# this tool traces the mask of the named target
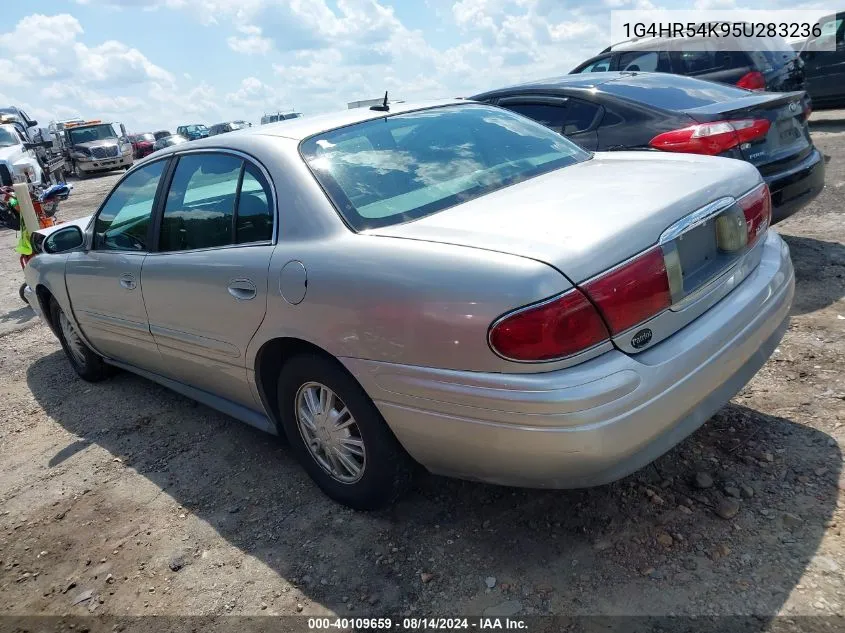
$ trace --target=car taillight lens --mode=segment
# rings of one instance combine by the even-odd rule
[[[624,331],[668,308],[672,303],[670,287],[662,250],[658,245],[629,261],[586,283],[582,287],[589,298],[595,303],[614,335]]]
[[[749,90],[764,90],[766,86],[765,78],[761,72],[753,71],[745,74],[736,82],[736,86]]]
[[[743,119],[737,120],[716,122],[693,125],[688,127],[663,133],[653,138],[649,143],[651,147],[664,151],[691,153],[709,155],[717,155],[747,142],[766,136],[770,128],[770,122],[765,119]]]
[[[544,361],[566,357],[583,351],[609,338],[607,330],[595,308],[579,290],[573,289],[560,296],[536,306],[529,306],[500,319],[493,324],[489,333],[489,342],[494,351],[504,358],[523,362]]]
[[[745,217],[747,229],[747,243],[749,247],[753,245],[761,235],[765,233],[769,226],[771,221],[771,213],[772,209],[770,192],[768,186],[764,183],[759,186],[738,200],[737,202],[742,209]]]

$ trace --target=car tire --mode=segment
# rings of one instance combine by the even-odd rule
[[[376,510],[392,504],[410,488],[416,466],[390,430],[380,413],[361,386],[337,361],[315,354],[301,354],[287,361],[281,371],[278,384],[278,400],[280,408],[282,429],[302,466],[323,492],[333,500],[357,510]],[[319,412],[328,409],[329,417],[314,416],[310,426],[306,424],[309,401]],[[316,396],[325,388],[331,395],[324,400]],[[350,466],[359,466],[358,476]],[[298,408],[305,410],[305,415],[298,413]],[[337,417],[339,410],[348,412]]]
[[[85,173],[79,168],[78,164],[74,161],[72,165],[72,172],[75,177],[79,180],[84,180],[86,177]]]
[[[27,286],[26,282],[19,287],[19,296],[22,301],[26,304],[29,305],[25,295],[25,291]]]
[[[103,358],[90,349],[77,333],[75,327],[67,317],[57,302],[52,298],[50,307],[51,315],[51,321],[64,351],[76,373],[84,380],[91,382],[99,382],[109,377],[112,373],[110,366],[105,363]]]

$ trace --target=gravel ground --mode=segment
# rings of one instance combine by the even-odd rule
[[[842,452],[845,435],[845,217],[845,111],[814,114],[814,139],[829,158],[826,191],[805,210],[777,227],[791,247],[798,278],[792,324],[780,347],[751,383],[704,427],[653,465],[613,485],[582,491],[514,490],[423,475],[410,496],[388,512],[365,514],[344,509],[323,497],[300,470],[284,443],[126,372],[102,384],[90,385],[76,378],[53,336],[16,298],[21,276],[12,249],[14,234],[0,230],[3,274],[0,302],[0,614],[207,615],[219,623],[224,615],[304,614],[379,615],[529,614],[756,615],[763,624],[775,615],[825,615],[845,627],[845,577]],[[120,174],[81,181],[60,213],[66,219],[90,213]]]

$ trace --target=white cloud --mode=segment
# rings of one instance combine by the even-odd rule
[[[151,62],[139,51],[120,42],[112,40],[91,48],[81,43],[74,44],[74,49],[77,59],[76,69],[79,78],[85,83],[136,83],[148,81],[156,81],[174,84],[174,78],[172,74]]]
[[[264,83],[255,77],[248,77],[243,79],[238,90],[225,94],[225,102],[231,105],[242,108],[261,109],[272,109],[279,106],[277,102],[279,97],[278,93],[270,86]]]
[[[244,35],[241,37],[235,36],[231,36],[227,38],[228,47],[237,52],[250,55],[253,54],[265,55],[271,51],[273,47],[273,43],[271,39],[261,35],[262,29],[253,25],[243,25],[238,27],[238,31]]]

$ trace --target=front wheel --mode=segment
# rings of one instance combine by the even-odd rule
[[[415,464],[395,438],[378,410],[358,383],[335,361],[313,354],[302,354],[291,359],[284,365],[279,379],[278,390],[282,427],[300,463],[323,492],[336,501],[358,510],[375,510],[391,504],[409,489],[412,482]]]
[[[88,347],[78,334],[74,326],[54,299],[51,302],[51,315],[60,343],[76,373],[83,379],[90,382],[96,382],[106,379],[111,373],[110,368],[101,357]]]

